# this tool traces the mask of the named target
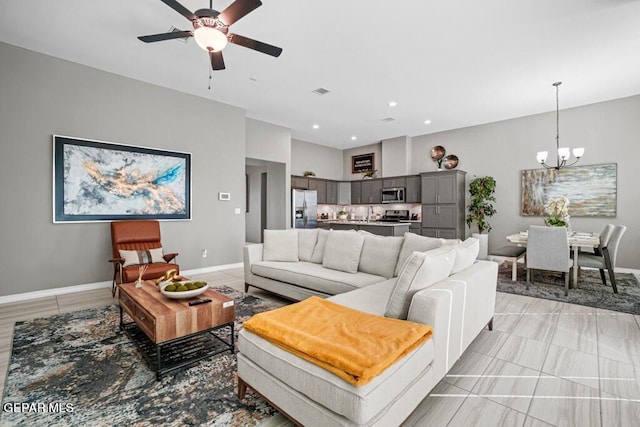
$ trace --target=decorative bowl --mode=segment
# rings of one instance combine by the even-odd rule
[[[175,292],[166,291],[165,289],[168,285],[173,284],[178,284],[193,283],[196,281],[185,281],[181,282],[176,282],[163,284],[160,291],[163,295],[171,299],[185,299],[195,297],[205,292],[209,288],[208,283],[204,282],[206,284],[202,287],[194,290],[185,291],[181,292]]]

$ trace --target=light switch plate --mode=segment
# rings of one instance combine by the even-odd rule
[[[234,211],[234,213],[238,215],[241,214],[241,209],[239,208],[235,208]]]
[[[228,193],[220,192],[218,195],[219,200],[224,201],[229,201],[230,199],[230,193]]]

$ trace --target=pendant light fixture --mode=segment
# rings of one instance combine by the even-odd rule
[[[557,161],[555,166],[548,165],[546,162],[548,155],[548,151],[544,151],[538,152],[536,157],[538,162],[544,167],[550,169],[556,169],[558,170],[564,167],[572,166],[578,162],[585,152],[584,148],[573,148],[573,154],[576,159],[573,163],[567,164],[567,163],[570,158],[570,149],[567,147],[560,147],[559,140],[559,113],[558,88],[563,82],[557,82],[552,84],[556,89],[556,137]]]

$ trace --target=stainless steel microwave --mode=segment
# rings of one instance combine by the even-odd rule
[[[386,188],[382,190],[381,195],[382,203],[405,203],[405,188]]]

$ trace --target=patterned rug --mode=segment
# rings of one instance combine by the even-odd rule
[[[518,266],[518,282],[511,281],[511,263],[504,263],[499,267],[498,291],[503,292],[553,300],[610,310],[640,315],[640,287],[634,275],[629,273],[615,273],[618,291],[618,295],[614,293],[607,274],[607,287],[602,284],[599,271],[582,269],[578,281],[579,288],[569,289],[569,295],[565,297],[564,292],[564,280],[559,273],[537,271],[533,274],[535,282],[531,285],[529,290],[526,289],[526,269],[522,266]]]
[[[242,402],[236,397],[236,356],[228,352],[199,362],[187,370],[167,375],[158,381],[135,346],[119,327],[119,312],[116,305],[16,323],[3,400],[3,409],[7,404],[26,403],[43,404],[47,406],[59,404],[59,408],[69,409],[72,404],[72,412],[1,412],[1,426],[26,425],[98,425],[175,426],[194,425],[237,426],[256,425],[276,414],[276,410],[250,392]],[[266,311],[283,305],[241,293],[229,287],[219,287],[215,289],[236,299],[236,333],[247,319],[256,313]]]

